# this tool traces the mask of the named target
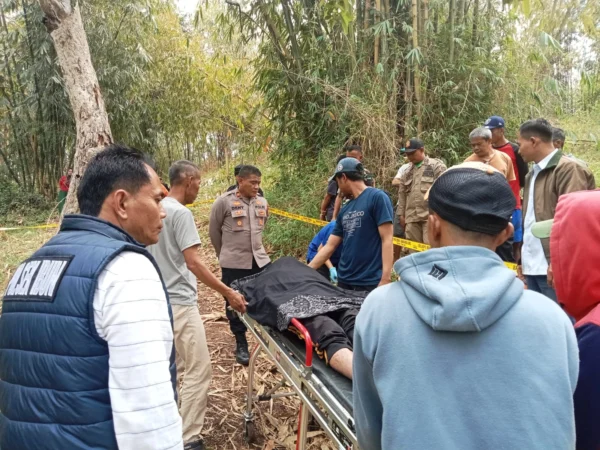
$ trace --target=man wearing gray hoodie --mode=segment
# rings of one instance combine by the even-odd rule
[[[442,174],[429,191],[429,241],[433,249],[403,258],[394,264],[401,281],[378,288],[367,297],[356,320],[354,339],[354,412],[360,450],[433,449],[477,450],[487,448],[520,449],[569,449],[575,446],[573,397],[578,375],[578,354],[576,337],[567,315],[553,302],[547,302],[541,294],[525,290],[523,284],[493,251],[512,234],[511,215],[515,207],[515,200],[506,178],[492,168],[457,167]]]

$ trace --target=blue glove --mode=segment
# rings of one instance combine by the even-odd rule
[[[329,269],[330,275],[330,279],[332,283],[336,283],[338,282],[338,278],[337,271],[335,267],[333,267]]]

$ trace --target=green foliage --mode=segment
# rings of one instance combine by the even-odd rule
[[[12,1],[0,0],[0,161],[5,167],[10,178],[24,190],[42,193],[51,199],[56,193],[56,181],[70,157],[68,149],[74,142],[74,122],[57,64],[53,45],[42,23],[42,15],[38,4],[32,0]]]
[[[0,225],[7,226],[36,225],[55,218],[54,214],[56,211],[57,201],[50,201],[45,197],[37,193],[28,192],[17,188],[14,183],[8,180],[0,178]]]
[[[332,154],[316,159],[314,166],[300,166],[292,159],[281,160],[276,165],[267,161],[262,165],[265,195],[270,206],[309,217],[318,218],[321,203],[327,187],[327,180],[331,173],[332,168],[328,161],[336,157]],[[309,243],[314,235],[318,232],[320,227],[271,214],[265,233],[264,240],[275,259],[285,255],[299,258],[304,257]]]
[[[591,12],[598,18],[597,7],[571,0],[561,3],[563,10],[555,12],[556,2],[544,0],[540,3],[514,2],[512,8],[493,0],[486,2],[457,2],[456,21],[450,22],[449,2],[418,0],[418,18],[412,18],[411,2],[400,0],[383,1],[379,10],[374,2],[357,1],[352,8],[344,2],[290,2],[286,0],[251,0],[238,4],[231,2],[229,12],[219,19],[231,34],[240,33],[245,42],[256,43],[259,52],[254,59],[255,88],[262,94],[276,140],[275,156],[296,158],[309,166],[319,152],[338,152],[347,142],[361,143],[366,150],[367,164],[376,168],[377,175],[385,178],[389,167],[399,163],[395,150],[404,139],[420,133],[430,152],[453,163],[462,159],[469,151],[466,138],[468,132],[492,114],[506,116],[514,130],[521,121],[536,116],[556,117],[579,108],[593,108],[598,106],[598,63],[588,64],[580,91],[573,91],[574,72],[583,66],[570,51],[577,39],[598,39],[595,26],[581,24],[580,18]]]
[[[228,44],[215,20],[216,12],[208,11],[197,30],[188,18],[178,17],[172,2],[161,0],[129,0],[125,2],[99,0],[80,2],[91,54],[107,109],[114,138],[155,155],[161,172],[165,173],[172,161],[185,158],[206,165],[224,164],[242,149],[259,150],[267,140],[259,96],[251,90],[251,74],[243,70],[247,63],[243,52]],[[0,0],[0,149],[0,163],[6,167],[13,182],[28,192],[40,192],[50,199],[55,198],[58,179],[72,162],[75,137],[74,121],[62,80],[52,41],[43,24],[41,11],[36,0]]]

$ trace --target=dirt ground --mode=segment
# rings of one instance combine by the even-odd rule
[[[296,398],[284,398],[261,403],[255,409],[255,421],[258,437],[256,444],[248,445],[244,439],[244,426],[243,415],[245,404],[248,374],[247,368],[235,363],[234,355],[235,343],[226,318],[223,297],[199,283],[198,288],[199,306],[200,312],[204,320],[213,371],[212,385],[209,394],[209,403],[204,430],[205,441],[208,449],[215,450],[261,449],[265,450],[288,449],[295,449],[297,417],[299,402]],[[209,243],[207,233],[207,219],[208,208],[202,207],[194,210],[198,227],[203,243],[200,250],[202,261],[220,278],[220,270],[213,249]],[[261,353],[257,362],[255,377],[255,389],[262,394],[279,382],[281,378],[273,364]],[[328,450],[334,448],[321,430],[310,431],[310,449]],[[250,349],[254,348],[254,342],[248,333]]]

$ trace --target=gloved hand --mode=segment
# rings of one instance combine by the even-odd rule
[[[329,269],[330,275],[330,279],[332,283],[336,283],[338,282],[338,278],[337,271],[335,267],[333,267]]]

